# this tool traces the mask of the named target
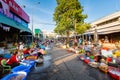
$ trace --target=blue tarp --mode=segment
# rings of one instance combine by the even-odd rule
[[[13,74],[15,72],[23,71],[27,73],[31,72],[30,71],[31,65],[20,65],[18,66],[13,68],[12,70]]]

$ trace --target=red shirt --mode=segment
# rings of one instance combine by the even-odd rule
[[[19,63],[19,62],[16,55],[12,55],[12,56],[7,62],[7,64],[12,65],[14,63]]]
[[[22,52],[25,54],[29,54],[29,51],[31,50],[28,49]]]

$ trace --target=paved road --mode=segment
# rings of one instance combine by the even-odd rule
[[[39,67],[36,72],[35,70],[31,71],[31,72],[27,79],[28,80],[112,80],[109,76],[109,75],[103,73],[98,70],[99,69],[93,68],[91,67],[79,60],[78,57],[79,55],[78,54],[68,53],[67,51],[60,48],[54,47],[56,48],[52,48],[54,49],[50,51],[50,54],[46,55],[46,60],[48,57],[48,63],[45,63],[44,66],[47,65],[48,66],[44,68],[44,67],[42,69],[40,68]],[[43,66],[42,64],[41,66]]]
[[[55,48],[54,51],[54,53],[52,55],[54,59],[52,60],[55,60],[53,66],[50,68],[54,71],[51,73],[49,71],[49,79],[47,80],[112,80],[108,75],[101,72],[97,69],[91,67],[86,64],[78,59],[78,56],[80,55],[76,54],[72,54],[68,55],[70,54],[66,52],[66,51],[59,48]],[[60,60],[58,57],[58,56],[61,58]],[[61,56],[63,57],[60,57]],[[67,57],[64,57],[65,56]]]

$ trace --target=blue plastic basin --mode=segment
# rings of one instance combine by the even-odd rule
[[[13,77],[15,77],[19,75],[20,74],[14,73],[12,73],[7,75],[1,79],[0,80],[9,80]],[[26,80],[27,75],[24,75],[26,76],[22,78],[22,80]]]
[[[24,65],[20,65],[18,66],[13,68],[12,70],[13,74],[15,72],[23,71],[27,73],[30,72],[31,65],[28,66]]]

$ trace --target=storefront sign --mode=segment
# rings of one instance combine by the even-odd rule
[[[1,28],[5,31],[10,31],[10,27],[5,26],[1,24],[0,23],[0,28]]]
[[[10,13],[9,12],[11,11],[15,13],[17,15],[23,19],[27,22],[29,22],[29,17],[22,9],[14,0],[0,0],[1,5],[2,3],[3,10],[5,15],[10,16]]]
[[[6,3],[2,0],[0,0],[0,2],[2,5],[3,13],[7,16],[9,17],[10,15],[10,10],[8,4]]]

